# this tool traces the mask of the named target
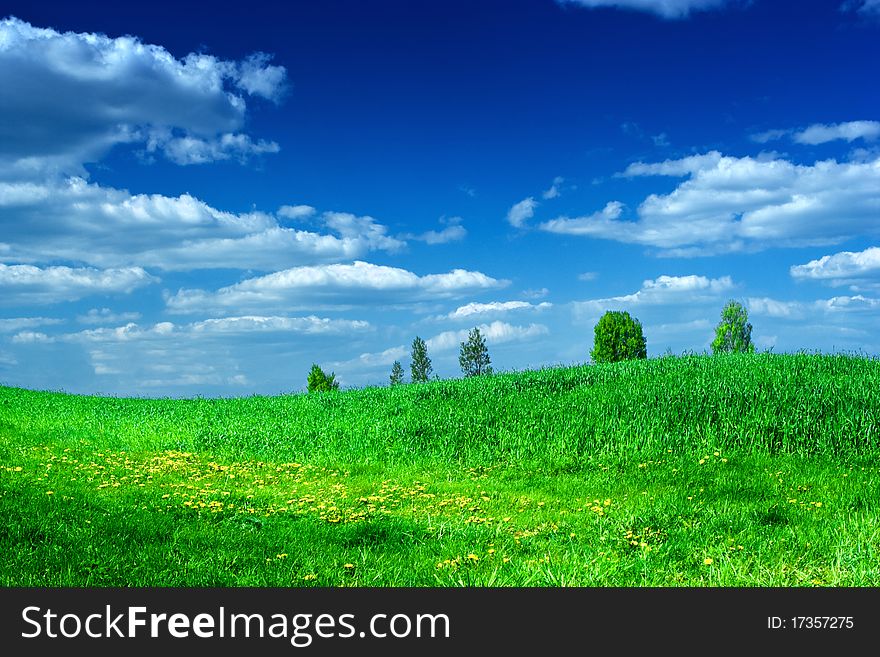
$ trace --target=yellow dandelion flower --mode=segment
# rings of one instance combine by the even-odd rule
[[[347,563],[343,565],[343,568],[348,569],[353,569],[355,568],[354,564],[350,563]]]
[[[317,579],[317,576],[314,574],[308,574],[303,577],[303,580],[308,581],[313,581]]]
[[[493,548],[491,548],[486,552],[489,554],[493,554],[497,551]]]
[[[48,490],[50,491],[46,491],[46,495],[53,495],[54,493],[54,491]]]
[[[503,557],[503,561],[504,563],[508,563],[510,562],[510,558],[508,557]]]
[[[22,467],[20,466],[18,466],[13,469],[16,472],[20,472],[22,471]]]
[[[704,560],[704,564],[706,565],[710,565],[713,563],[713,559],[709,558],[705,558]]]
[[[475,562],[479,560],[479,557],[475,554],[471,553],[467,555],[467,557],[468,559]]]

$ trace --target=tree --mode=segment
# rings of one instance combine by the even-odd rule
[[[751,342],[752,325],[748,321],[748,314],[745,308],[738,302],[731,300],[724,307],[721,314],[721,319],[716,327],[715,338],[711,344],[713,354],[728,352],[743,353],[754,353],[754,346]]]
[[[492,374],[492,369],[490,363],[490,359],[485,340],[480,333],[479,328],[476,327],[469,332],[467,341],[461,343],[460,348],[459,362],[462,371],[466,377],[477,376],[484,374]]]
[[[644,337],[641,323],[624,311],[607,311],[600,319],[594,330],[594,344],[591,354],[594,363],[616,362],[624,360],[647,358],[646,341]]]
[[[392,367],[390,378],[390,386],[398,385],[403,383],[404,376],[404,372],[400,362],[395,360]]]
[[[427,354],[426,342],[417,336],[412,343],[411,360],[411,378],[414,383],[427,381],[432,371],[431,361]]]
[[[328,376],[317,364],[313,364],[309,373],[307,382],[308,392],[325,392],[339,389],[339,384],[335,379],[335,374],[331,372]]]

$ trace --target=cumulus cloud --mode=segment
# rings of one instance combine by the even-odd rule
[[[113,38],[100,34],[64,32],[40,28],[13,17],[0,21],[0,88],[16,90],[0,98],[0,172],[9,177],[31,177],[49,172],[84,175],[83,163],[96,161],[115,144],[146,142],[153,130],[178,130],[185,136],[216,147],[221,154],[257,148],[270,153],[271,145],[254,141],[236,132],[244,126],[246,103],[242,93],[277,100],[285,84],[285,68],[269,65],[267,55],[257,54],[237,63],[194,52],[179,60],[161,46],[145,44],[132,35]],[[182,159],[179,142],[168,151]]]
[[[580,235],[595,235],[598,231],[607,230],[622,214],[624,207],[622,203],[611,201],[600,211],[588,216],[575,218],[561,217],[540,224],[539,228],[544,231],[561,234]]]
[[[24,330],[12,338],[16,342],[114,343],[184,338],[191,339],[231,336],[241,336],[257,333],[278,333],[307,335],[330,334],[348,334],[370,330],[371,324],[365,321],[323,318],[312,315],[304,317],[274,316],[250,316],[214,318],[183,324],[165,321],[149,325],[140,325],[134,322],[114,327],[103,327],[51,336]]]
[[[807,145],[816,145],[838,140],[850,142],[860,139],[868,141],[872,141],[880,137],[880,122],[876,121],[861,120],[829,124],[813,124],[801,130],[785,129],[774,129],[751,135],[750,139],[758,143],[765,143],[789,136],[796,143]]]
[[[492,302],[484,303],[472,302],[457,308],[444,317],[453,320],[468,319],[475,316],[504,314],[513,311],[541,311],[551,308],[552,304],[548,302],[544,302],[537,304],[521,301],[508,301],[504,302]]]
[[[308,205],[283,205],[277,212],[278,216],[294,220],[299,220],[311,217],[316,213],[316,209],[312,206]]]
[[[22,329],[50,325],[61,324],[64,320],[56,318],[36,317],[29,317],[25,318],[10,318],[0,319],[0,333],[6,333],[19,331]]]
[[[216,161],[233,159],[243,163],[247,162],[251,157],[268,153],[277,153],[281,149],[276,142],[261,140],[255,142],[246,134],[226,133],[214,138],[206,139],[190,136],[174,136],[164,133],[153,133],[147,143],[146,152],[150,153],[161,150],[168,159],[179,165],[203,164]]]
[[[838,124],[814,124],[801,131],[794,133],[792,137],[795,142],[803,144],[813,145],[820,144],[836,140],[843,140],[851,142],[857,139],[873,140],[880,137],[880,121],[852,121]]]
[[[432,274],[421,276],[407,270],[358,261],[351,264],[339,264],[298,267],[247,280],[212,292],[198,289],[183,289],[166,299],[169,311],[180,313],[197,312],[207,309],[227,311],[256,308],[325,307],[332,305],[339,307],[381,304],[391,305],[412,303],[430,299],[453,298],[480,290],[496,289],[508,285],[509,281],[497,280],[480,272],[457,269],[444,274]]]
[[[507,217],[507,221],[513,226],[519,228],[524,227],[527,221],[534,216],[534,211],[538,204],[533,197],[529,197],[513,205],[508,212]]]
[[[718,300],[722,295],[736,287],[729,276],[711,279],[700,275],[674,276],[662,275],[656,278],[643,281],[641,288],[635,292],[626,295],[576,302],[572,305],[576,314],[593,314],[609,310],[647,306],[675,305],[701,303]]]
[[[187,270],[203,268],[237,268],[267,271],[293,265],[354,259],[374,250],[397,251],[406,243],[388,235],[388,228],[372,218],[333,212],[324,213],[320,223],[328,232],[316,232],[282,227],[273,215],[257,211],[238,214],[221,211],[188,194],[172,197],[155,194],[136,194],[92,184],[79,177],[56,183],[0,182],[0,224],[3,230],[0,245],[0,257],[20,262],[73,261],[100,267],[140,266],[171,270]]]
[[[488,345],[517,341],[525,341],[549,333],[549,329],[545,325],[533,323],[527,326],[518,326],[499,321],[495,321],[490,324],[482,324],[477,327]],[[461,342],[466,341],[469,333],[469,328],[455,331],[445,331],[426,340],[427,349],[441,352],[460,348]]]
[[[802,265],[795,265],[790,268],[790,273],[793,278],[800,280],[817,280],[826,282],[833,286],[850,285],[854,290],[863,287],[880,287],[880,247],[871,247],[859,252],[853,252],[845,251],[830,255],[826,255]]]
[[[841,5],[841,9],[844,11],[854,11],[864,16],[880,18],[880,0],[848,0]]]
[[[139,267],[97,270],[93,268],[73,268],[65,266],[38,267],[29,265],[7,265],[0,263],[0,298],[5,305],[14,304],[47,304],[77,300],[93,294],[129,293],[138,288],[154,283],[158,280]]]
[[[811,165],[801,165],[773,156],[762,158],[724,156],[714,151],[706,154],[656,163],[635,163],[626,169],[624,176],[666,175],[688,178],[669,194],[651,194],[638,206],[638,220],[623,220],[621,203],[611,202],[599,213],[575,219],[564,217],[546,222],[540,226],[544,230],[652,246],[661,249],[661,255],[691,256],[740,251],[755,251],[772,247],[796,247],[830,245],[858,236],[871,236],[880,233],[880,225],[876,220],[880,194],[880,158],[862,162],[819,161]]]
[[[564,182],[565,178],[558,176],[554,178],[554,179],[550,188],[546,190],[542,193],[542,198],[546,200],[557,198],[561,195],[561,186]]]
[[[467,230],[461,225],[462,218],[457,216],[448,218],[444,217],[439,221],[446,227],[441,230],[432,230],[417,234],[408,233],[402,236],[403,239],[421,241],[431,245],[442,244],[461,240],[465,238],[467,234]]]
[[[556,0],[561,4],[574,4],[589,8],[596,8],[607,7],[652,13],[666,19],[681,19],[686,18],[693,12],[721,9],[726,5],[732,4],[730,0]]]
[[[84,324],[89,324],[93,325],[135,321],[141,318],[141,314],[137,312],[129,312],[117,313],[106,307],[100,309],[94,308],[90,309],[86,314],[77,316],[77,322]]]
[[[840,296],[807,302],[797,301],[781,301],[766,297],[747,298],[746,303],[749,312],[755,315],[775,318],[794,319],[800,320],[814,317],[817,314],[842,314],[870,312],[880,310],[880,299],[870,298],[860,295],[853,296]]]

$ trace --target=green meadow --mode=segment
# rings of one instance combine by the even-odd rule
[[[853,355],[761,354],[668,357],[611,364],[548,369],[350,391],[225,399],[142,399],[84,396],[0,387],[0,586],[874,586],[880,576],[880,361]]]

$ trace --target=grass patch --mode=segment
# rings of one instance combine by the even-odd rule
[[[169,400],[99,398],[0,388],[0,569],[1,586],[870,586],[880,579],[880,513],[876,505],[880,362],[847,356],[763,355],[665,358],[643,362],[538,371],[379,389],[266,398]]]

